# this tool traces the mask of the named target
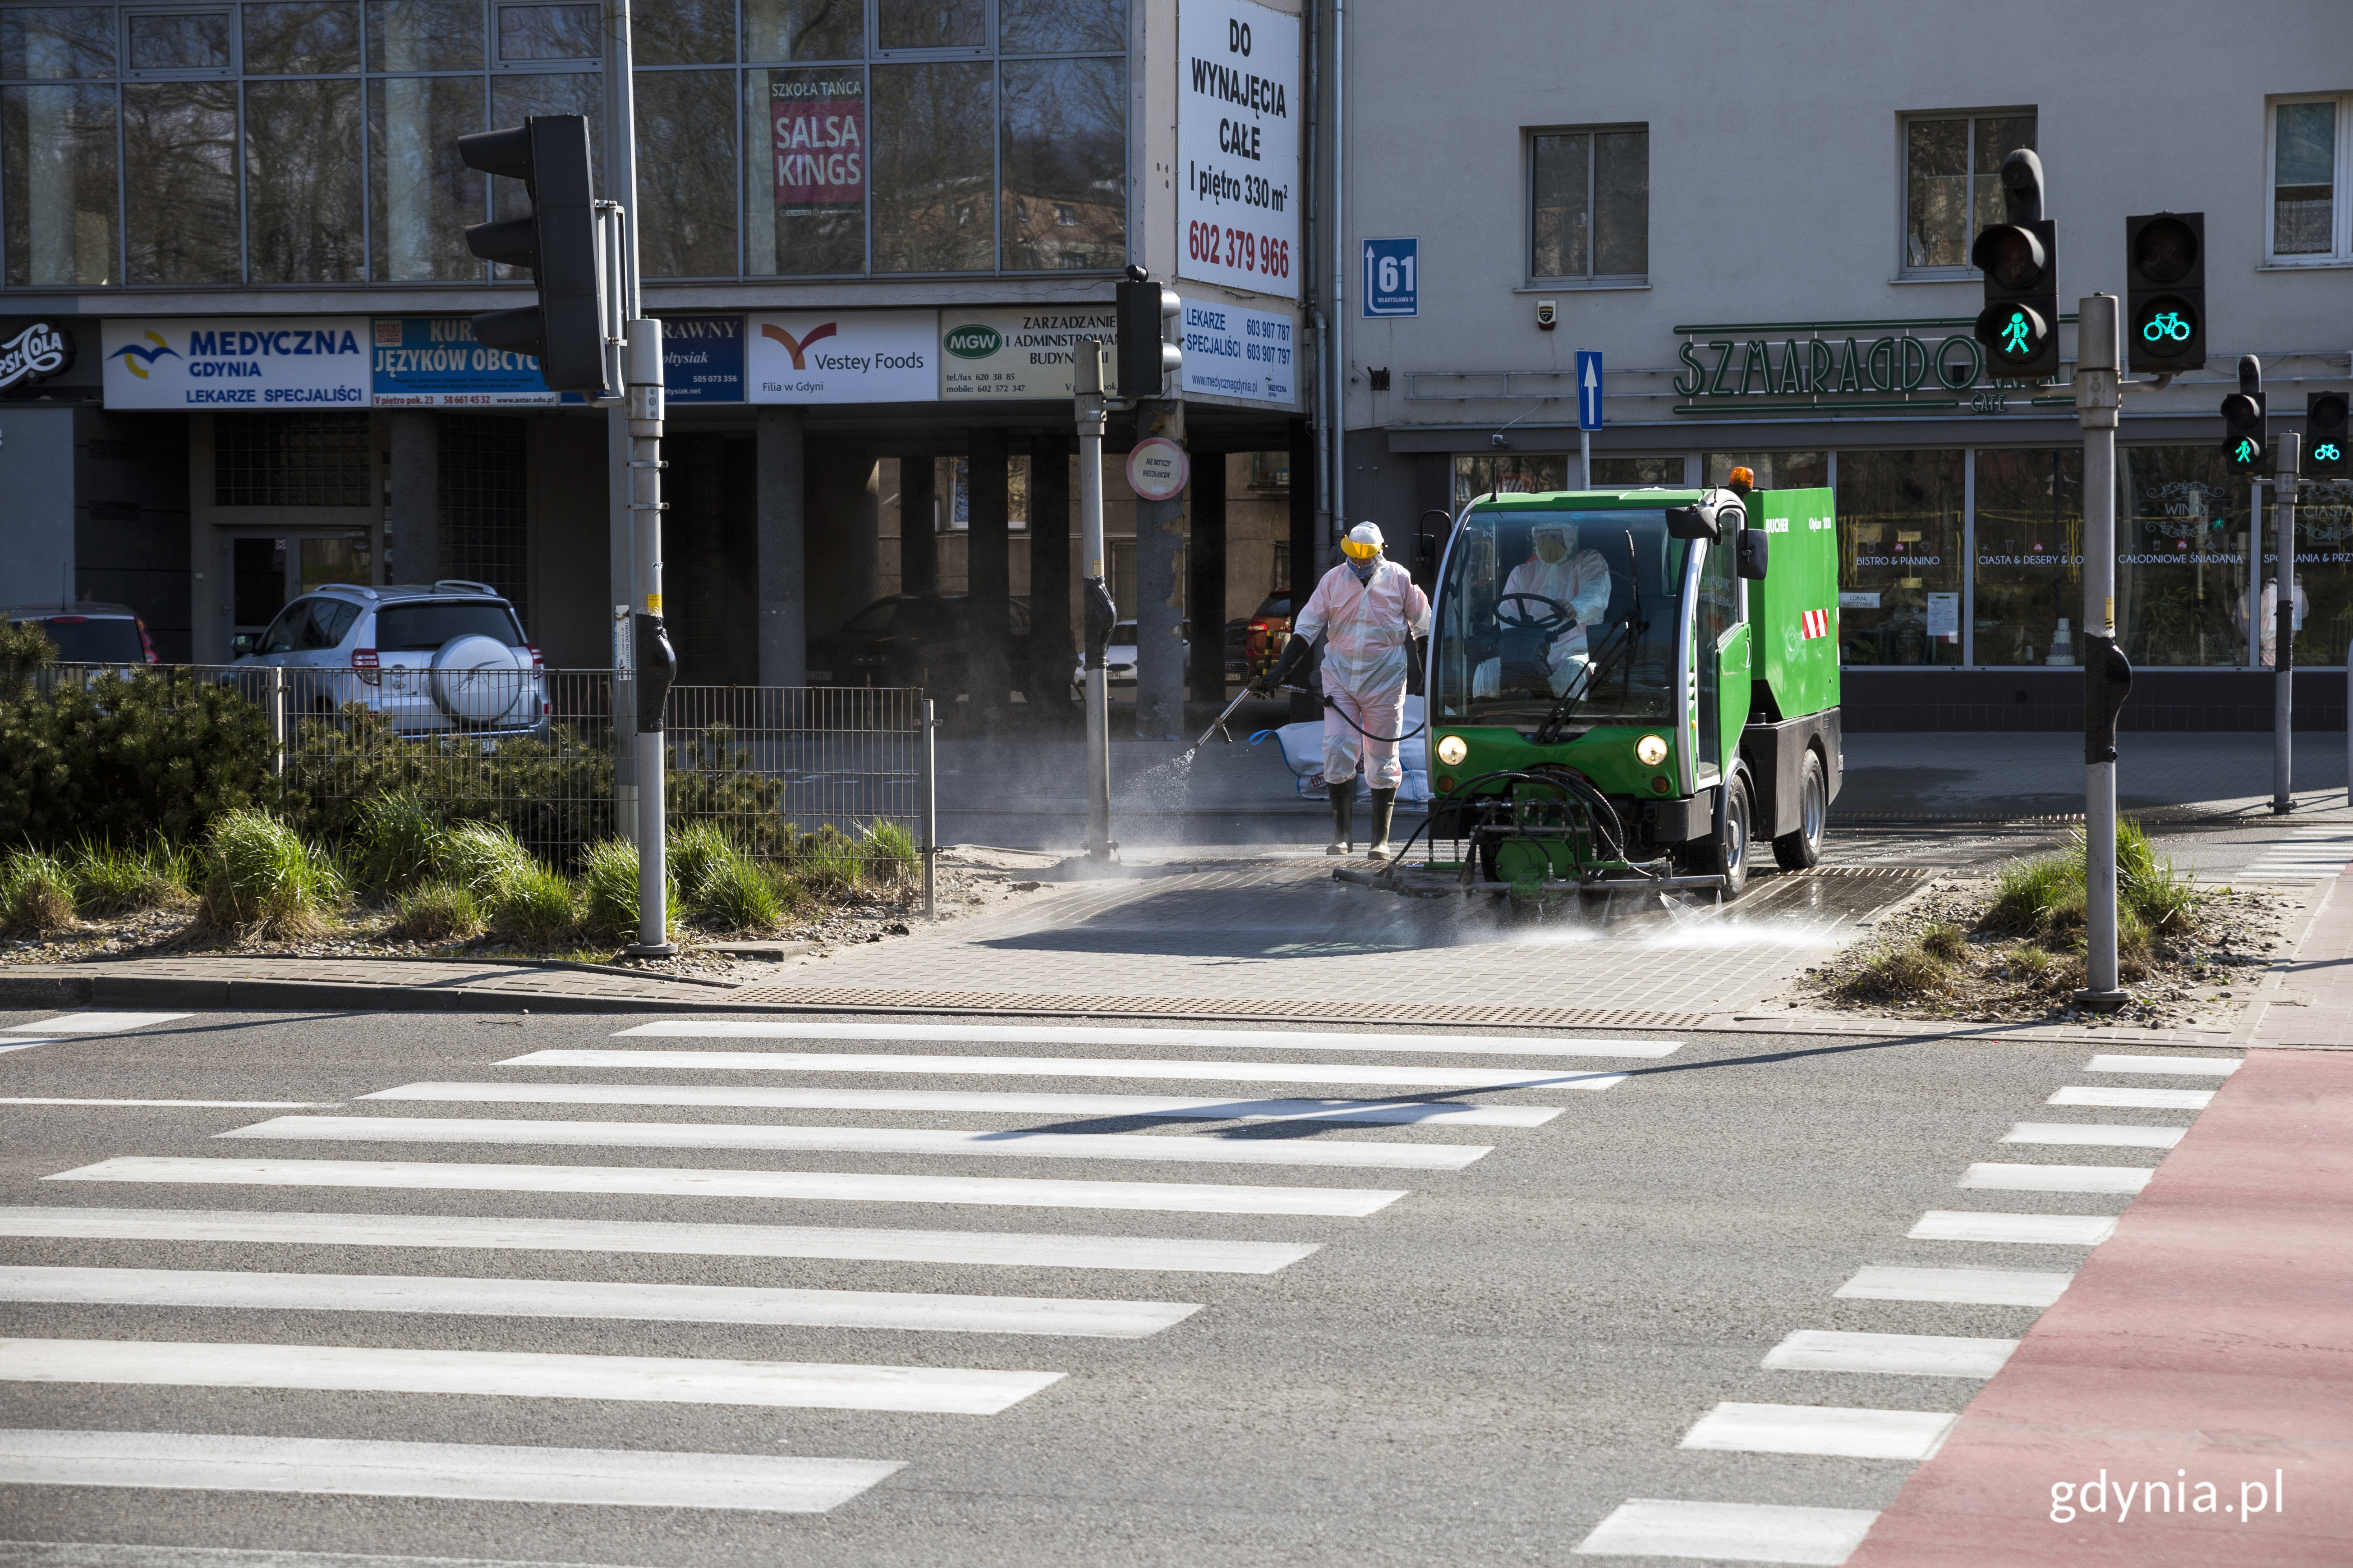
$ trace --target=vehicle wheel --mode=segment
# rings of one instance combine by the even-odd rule
[[[1773,846],[1776,861],[1783,869],[1794,871],[1810,868],[1819,862],[1826,825],[1828,797],[1826,772],[1820,753],[1810,747],[1805,755],[1799,785],[1799,826],[1794,830],[1775,838]]]
[[[1714,847],[1711,869],[1724,878],[1723,896],[1727,901],[1738,896],[1745,885],[1749,865],[1753,816],[1748,783],[1745,775],[1736,773],[1728,780],[1724,825]]]

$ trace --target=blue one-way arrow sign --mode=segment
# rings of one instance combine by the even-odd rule
[[[1602,428],[1603,355],[1599,352],[1578,351],[1576,356],[1576,376],[1579,404],[1579,426],[1581,430],[1591,431]]]

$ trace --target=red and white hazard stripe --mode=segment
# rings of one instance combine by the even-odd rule
[[[1806,610],[1801,616],[1802,637],[1806,639],[1811,639],[1830,635],[1830,612],[1827,608]]]

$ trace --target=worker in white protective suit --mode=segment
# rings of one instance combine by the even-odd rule
[[[2263,584],[2259,602],[2260,665],[2264,668],[2275,668],[2278,597],[2278,584],[2275,577]],[[2300,576],[2294,581],[2293,602],[2293,631],[2300,636],[2310,606],[2304,583]],[[2247,628],[2247,593],[2242,589],[2232,606],[2232,616],[2233,626],[2243,636]]]
[[[1360,767],[1366,776],[1373,810],[1368,858],[1387,859],[1396,796],[1403,777],[1399,755],[1412,640],[1429,635],[1430,603],[1407,569],[1384,558],[1382,531],[1369,521],[1352,528],[1342,546],[1345,559],[1324,575],[1293,622],[1293,634],[1273,678],[1279,686],[1303,666],[1308,650],[1320,633],[1324,637],[1324,773],[1332,810],[1333,839],[1326,853],[1344,856],[1353,850],[1352,800]]]
[[[1567,523],[1538,523],[1532,530],[1532,556],[1508,574],[1498,605],[1499,616],[1519,621],[1542,621],[1553,617],[1573,617],[1568,625],[1552,633],[1545,645],[1543,660],[1551,692],[1556,699],[1581,687],[1590,662],[1588,630],[1606,613],[1611,589],[1609,568],[1599,552],[1578,548],[1578,530]],[[1511,600],[1513,595],[1526,595],[1551,604]]]

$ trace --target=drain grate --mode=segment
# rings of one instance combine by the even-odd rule
[[[1594,1027],[1692,1029],[1704,1026],[1707,1015],[1640,1009],[1288,1000],[892,990],[844,987],[750,986],[733,994],[731,1003],[809,1010],[911,1013],[989,1013],[1183,1019],[1204,1018],[1256,1021],[1478,1026],[1529,1028]]]

